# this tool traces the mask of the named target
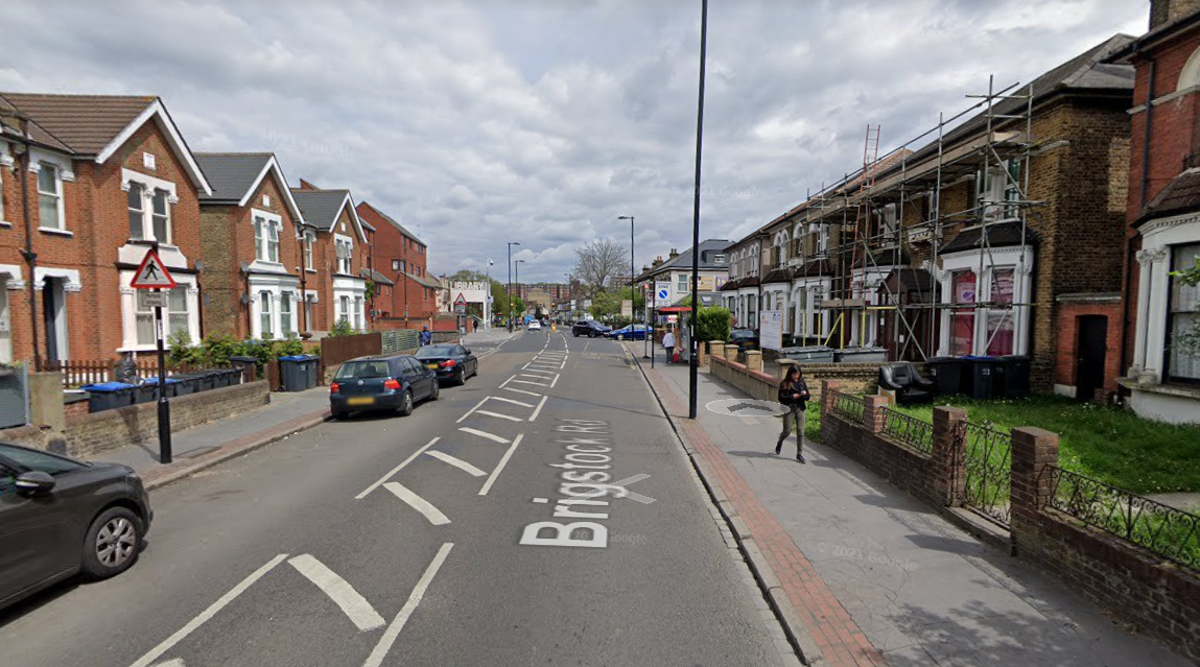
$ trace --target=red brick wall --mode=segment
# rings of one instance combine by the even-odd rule
[[[355,208],[359,216],[376,228],[375,240],[373,252],[375,270],[387,276],[396,283],[390,294],[377,297],[375,307],[383,313],[382,317],[403,317],[406,307],[411,319],[426,318],[436,314],[436,295],[421,284],[392,268],[394,261],[404,261],[408,272],[427,276],[427,265],[428,249],[416,240],[406,236],[381,216],[368,203],[362,202]]]
[[[1120,364],[1121,342],[1121,304],[1117,302],[1065,302],[1059,304],[1057,331],[1057,346],[1054,382],[1059,385],[1076,386],[1076,361],[1079,355],[1077,335],[1078,317],[1092,315],[1108,317],[1104,379],[1104,388],[1107,394],[1115,393],[1118,389],[1117,379],[1121,373]]]
[[[179,201],[171,207],[173,241],[192,263],[201,256],[197,188],[156,124],[146,123],[102,166],[88,160],[74,161],[75,182],[62,184],[67,229],[71,237],[38,231],[37,175],[26,171],[5,174],[6,209],[14,227],[0,230],[0,263],[23,264],[19,254],[25,243],[18,178],[24,177],[29,191],[34,250],[40,267],[78,270],[82,291],[66,293],[69,357],[76,359],[112,359],[123,340],[117,251],[129,238],[127,195],[121,188],[121,167],[176,183]],[[32,349],[27,292],[9,292],[14,359],[31,359]],[[157,169],[150,171],[143,166],[142,152],[155,154]],[[45,350],[39,301],[39,349]],[[33,279],[26,269],[25,280]]]

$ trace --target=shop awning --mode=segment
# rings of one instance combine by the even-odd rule
[[[670,314],[675,313],[690,313],[692,308],[685,306],[669,306],[665,307],[657,308],[657,312]]]

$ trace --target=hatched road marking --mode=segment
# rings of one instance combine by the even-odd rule
[[[464,432],[498,442],[502,444],[507,444],[511,442],[508,439],[483,431],[467,427],[461,427],[457,430]]]
[[[518,434],[501,459],[497,466],[492,472],[478,494],[482,496],[486,495],[502,470],[510,459],[516,448],[523,438],[524,434]]]
[[[536,407],[532,404],[507,398],[495,396],[489,397],[489,399],[505,402],[521,406],[531,408]]]
[[[390,471],[355,497],[356,500],[361,499],[380,486],[436,443],[441,437],[435,437],[430,441],[416,451]]]
[[[516,422],[520,422],[524,421],[523,419],[516,417],[486,410],[477,410],[476,414],[489,416],[491,417],[503,419]]]
[[[379,667],[395,642],[407,621],[421,601],[430,584],[449,554],[454,545],[453,543],[445,543],[440,548],[438,552],[417,583],[405,604],[385,632],[362,667]]]
[[[396,482],[387,482],[383,486],[401,500],[422,514],[434,525],[443,525],[451,523],[450,519],[434,506],[407,488]]]
[[[538,417],[548,398],[548,396],[543,396],[529,420],[531,422],[535,421],[537,417]]]
[[[324,592],[350,619],[360,631],[368,631],[384,626],[386,622],[361,594],[356,591],[349,583],[310,554],[303,554],[288,561],[296,570]]]
[[[460,469],[474,476],[479,477],[488,474],[469,463],[453,456],[437,450],[430,450],[428,455]]]

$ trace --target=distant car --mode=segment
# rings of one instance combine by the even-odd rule
[[[334,418],[344,418],[355,412],[395,410],[404,416],[411,414],[417,400],[438,400],[440,388],[436,372],[412,355],[389,356],[365,357],[345,362],[336,373],[330,386],[330,398],[331,412]]]
[[[531,331],[536,330],[540,330],[542,327],[541,323],[537,320],[531,320],[529,323],[527,328]]]
[[[644,340],[647,333],[647,329],[646,325],[640,324],[634,324],[619,329],[608,332],[606,336],[619,340]]]
[[[594,320],[581,320],[572,325],[572,333],[573,337],[586,336],[593,338],[607,334],[612,329]]]
[[[758,335],[755,331],[746,329],[740,329],[731,331],[729,342],[736,345],[740,351],[751,350],[757,349],[759,345]]]
[[[12,444],[0,443],[0,544],[6,545],[0,551],[0,609],[79,572],[89,579],[104,579],[124,572],[136,562],[153,517],[147,493],[139,476],[128,466],[105,463],[90,463]]]
[[[470,350],[459,344],[440,344],[421,348],[416,354],[416,358],[428,368],[436,373],[438,380],[447,380],[459,385],[464,384],[468,378],[478,374],[478,359],[472,354]]]

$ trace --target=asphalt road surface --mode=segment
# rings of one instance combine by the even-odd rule
[[[419,405],[412,417],[369,416],[325,424],[153,492],[156,521],[141,559],[128,573],[104,583],[60,586],[0,614],[0,639],[5,663],[27,667],[312,667],[399,665],[681,665],[779,665],[781,633],[719,529],[708,501],[644,381],[616,342],[547,331],[522,333],[487,356],[466,386],[444,388],[439,401]]]

